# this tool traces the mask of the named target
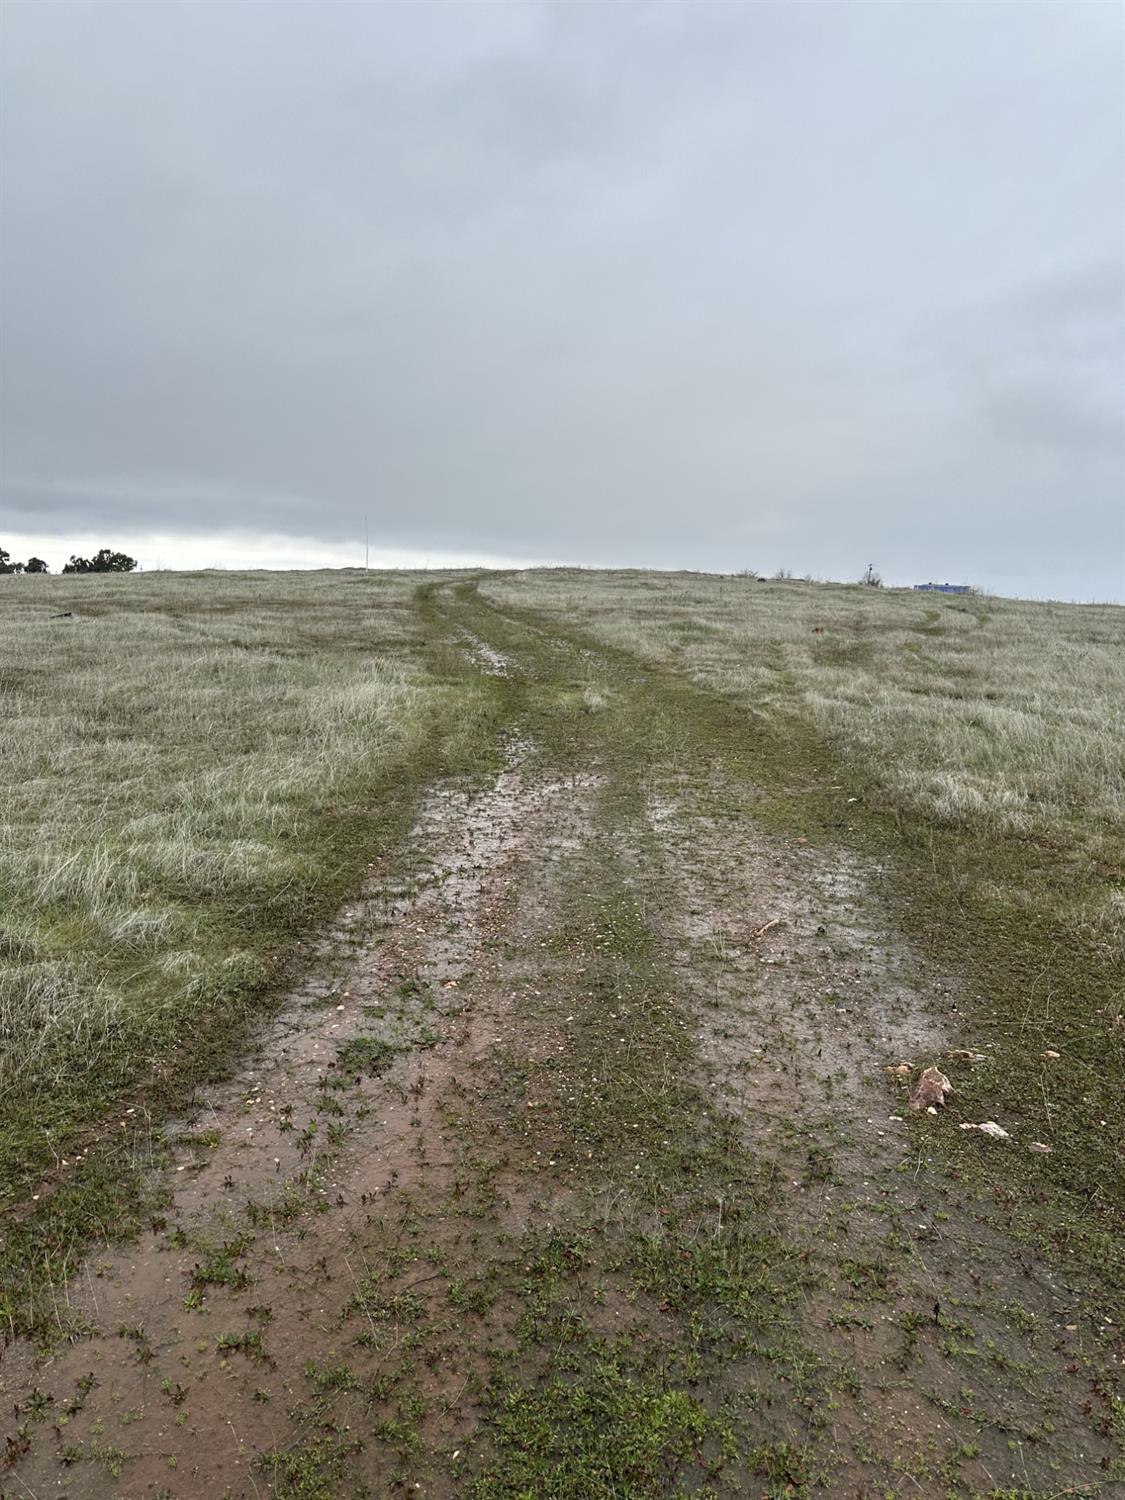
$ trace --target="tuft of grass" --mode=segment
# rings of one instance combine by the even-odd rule
[[[348,1459],[352,1447],[327,1437],[323,1437],[283,1450],[270,1451],[260,1456],[259,1465],[279,1500],[339,1500],[341,1484],[346,1481],[354,1486],[354,1479],[349,1480]],[[362,1500],[365,1489],[352,1487],[347,1492],[358,1500]]]
[[[337,1051],[337,1066],[345,1074],[367,1074],[374,1077],[379,1076],[389,1068],[400,1051],[398,1047],[384,1040],[370,1037],[358,1037],[340,1044]]]
[[[251,1242],[249,1235],[224,1242],[217,1247],[204,1247],[204,1259],[194,1265],[191,1274],[192,1286],[200,1291],[212,1286],[219,1286],[234,1290],[243,1289],[249,1282],[248,1273],[238,1263],[240,1257],[244,1255]]]
[[[239,1352],[257,1362],[264,1362],[267,1358],[263,1336],[260,1329],[226,1332],[216,1337],[216,1348],[220,1353]]]
[[[686,1490],[680,1483],[694,1466],[718,1467],[734,1450],[731,1431],[688,1392],[628,1373],[609,1355],[580,1380],[555,1379],[534,1390],[510,1389],[499,1398],[486,1423],[493,1453],[470,1492],[474,1500],[521,1500],[532,1495],[547,1500],[640,1500],[645,1497],[700,1493],[698,1486]]]

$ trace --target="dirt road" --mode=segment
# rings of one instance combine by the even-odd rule
[[[900,1064],[964,1073],[964,1018],[978,998],[904,939],[881,896],[885,869],[848,845],[846,792],[803,766],[782,790],[759,775],[756,726],[722,703],[527,619],[503,614],[468,589],[430,594],[423,605],[449,667],[496,681],[496,761],[489,775],[429,789],[406,858],[382,865],[308,956],[304,974],[233,1077],[204,1093],[195,1116],[166,1126],[168,1205],[135,1244],[92,1252],[59,1303],[59,1336],[47,1350],[12,1343],[0,1364],[8,1446],[0,1493],[36,1497],[481,1497],[1046,1495],[1112,1492],[1121,1428],[1107,1293],[1042,1247],[1008,1238],[988,1207],[988,1188],[1012,1144],[980,1139],[981,1181],[948,1176],[928,1144],[949,1122],[910,1110]],[[780,798],[838,802],[838,833],[800,833],[776,813]]]

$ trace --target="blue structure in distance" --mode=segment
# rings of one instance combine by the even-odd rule
[[[967,594],[972,591],[971,586],[929,582],[913,586],[915,591],[930,591],[954,594]]]

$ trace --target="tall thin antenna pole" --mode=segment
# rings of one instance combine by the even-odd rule
[[[369,541],[368,518],[365,513],[365,572],[369,571]]]

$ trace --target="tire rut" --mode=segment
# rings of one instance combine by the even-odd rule
[[[167,1209],[135,1244],[89,1259],[72,1282],[59,1320],[71,1340],[45,1357],[24,1342],[4,1352],[0,1391],[23,1416],[16,1441],[23,1448],[2,1492],[127,1497],[164,1493],[239,1499],[273,1492],[270,1473],[255,1472],[261,1455],[284,1452],[303,1438],[307,1422],[297,1413],[309,1370],[338,1371],[350,1352],[354,1325],[367,1325],[380,1366],[392,1365],[403,1331],[395,1309],[416,1315],[429,1284],[445,1297],[446,1278],[411,1274],[419,1252],[410,1206],[459,1199],[461,1218],[430,1222],[427,1249],[458,1243],[487,1211],[491,1236],[503,1232],[516,1210],[500,1203],[488,1168],[448,1126],[457,1105],[487,1111],[487,1089],[476,1076],[513,1039],[501,952],[550,897],[552,865],[584,836],[591,774],[552,774],[539,763],[534,746],[515,738],[493,786],[482,793],[438,786],[424,802],[414,832],[414,866],[407,879],[375,878],[315,945],[309,968],[234,1079],[207,1094],[196,1117],[169,1125],[162,1141],[173,1186]],[[427,1441],[440,1450],[472,1417],[460,1398],[479,1363],[479,1351],[457,1351],[455,1338],[423,1382],[426,1401],[442,1415],[427,1428]],[[385,1464],[388,1476],[395,1467],[392,1435]]]

